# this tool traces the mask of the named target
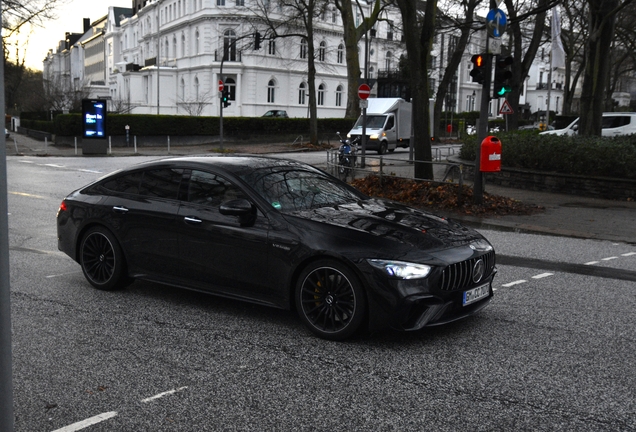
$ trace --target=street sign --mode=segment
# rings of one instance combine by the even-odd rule
[[[359,105],[361,109],[367,109],[368,107],[368,100],[364,99],[361,99]]]
[[[502,10],[498,9],[491,9],[487,15],[486,19],[487,21],[487,29],[490,36],[494,38],[500,38],[506,30],[507,22],[507,16]]]
[[[499,111],[499,114],[505,115],[509,114],[513,114],[514,112],[512,108],[507,100],[504,100],[504,101]]]
[[[359,87],[358,91],[358,95],[360,99],[365,100],[369,97],[371,88],[366,84],[361,84]]]
[[[224,84],[222,80],[219,80],[219,92],[222,92],[224,89]]]

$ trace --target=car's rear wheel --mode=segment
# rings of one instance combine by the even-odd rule
[[[323,338],[333,340],[342,340],[352,336],[361,328],[366,312],[366,298],[361,284],[355,274],[344,265],[334,260],[320,260],[310,265],[301,273],[296,288],[296,299],[298,312],[301,319],[313,333]]]
[[[125,287],[131,282],[127,277],[125,270],[125,264],[121,248],[112,233],[103,227],[93,227],[84,236],[80,244],[80,264],[87,280],[96,288],[102,290],[113,290]]]

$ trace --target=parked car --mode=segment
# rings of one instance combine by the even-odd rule
[[[286,111],[284,110],[269,110],[271,111],[267,111],[262,117],[271,117],[288,118],[288,115]]]
[[[137,278],[285,309],[296,309],[302,321],[316,336],[336,340],[346,339],[364,327],[373,329],[389,327],[406,331],[447,323],[473,315],[485,307],[493,298],[492,283],[496,273],[494,248],[480,233],[447,219],[391,201],[369,198],[345,183],[309,165],[285,159],[249,156],[205,156],[164,159],[140,164],[113,173],[69,194],[61,203],[57,216],[58,248],[79,263],[88,282],[102,291],[122,288]]]
[[[607,112],[602,114],[602,128],[601,135],[607,137],[634,134],[636,132],[636,113]],[[556,130],[552,130],[541,132],[540,135],[565,135],[570,136],[578,134],[579,122],[579,118],[578,118],[565,128]]]

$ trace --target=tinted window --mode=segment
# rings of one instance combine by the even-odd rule
[[[139,194],[145,196],[169,199],[177,199],[179,188],[182,178],[183,170],[179,169],[159,169],[157,170],[149,170],[144,172]]]
[[[631,117],[629,116],[603,116],[602,121],[602,128],[605,129],[616,128],[624,126],[629,124]]]
[[[143,175],[143,171],[139,171],[127,174],[118,176],[107,180],[100,185],[110,191],[115,192],[131,194],[139,194],[139,189]]]
[[[244,180],[248,183],[268,202],[275,208],[284,212],[303,210],[319,207],[330,206],[353,202],[363,198],[345,184],[327,176],[303,170],[272,168],[255,170],[248,174],[243,176]]]
[[[193,170],[191,176],[188,189],[187,201],[193,203],[213,206],[217,206],[226,201],[241,198],[246,198],[245,194],[237,187],[225,179],[214,174],[206,172]]]

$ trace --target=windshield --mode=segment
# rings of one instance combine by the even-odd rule
[[[343,182],[318,172],[312,172],[300,169],[281,167],[271,167],[252,171],[241,176],[244,181],[251,185],[255,191],[275,208],[285,213],[311,209],[319,207],[331,206],[354,202],[365,198],[364,195],[358,193]]]
[[[386,115],[366,115],[366,127],[370,129],[379,129],[383,127],[385,123],[386,119]],[[358,120],[354,126],[354,128],[362,128],[363,124],[363,118],[361,115]]]

